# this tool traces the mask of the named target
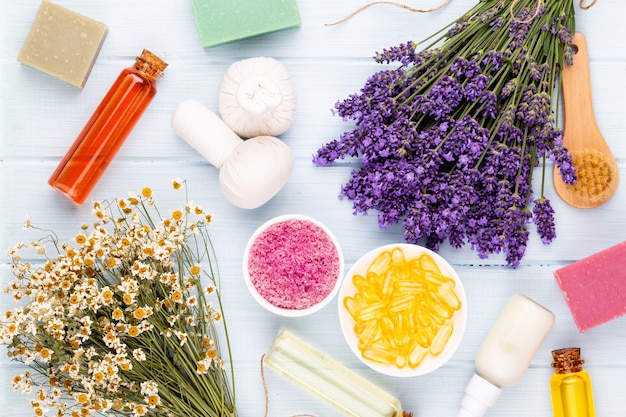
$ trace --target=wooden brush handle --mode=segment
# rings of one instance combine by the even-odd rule
[[[573,57],[573,65],[564,65],[562,73],[562,88],[564,111],[564,130],[565,134],[564,143],[566,147],[576,149],[582,148],[585,139],[590,132],[599,130],[595,118],[592,100],[592,92],[590,80],[590,71],[587,44],[585,36],[581,33],[575,33],[573,37],[573,44],[577,51]]]

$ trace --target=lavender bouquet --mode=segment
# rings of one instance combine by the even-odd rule
[[[348,157],[359,157],[362,162],[342,188],[340,197],[352,200],[355,214],[377,210],[379,227],[384,228],[402,221],[406,242],[424,244],[435,251],[447,239],[453,248],[469,244],[482,259],[496,253],[505,253],[507,264],[516,268],[524,255],[529,235],[527,225],[534,223],[541,240],[548,245],[555,237],[554,212],[543,191],[546,160],[553,160],[566,183],[575,183],[576,177],[570,154],[562,146],[562,132],[556,125],[552,102],[562,63],[570,63],[573,53],[571,39],[575,24],[572,0],[551,0],[544,5],[541,0],[483,0],[458,20],[421,43],[431,42],[418,52],[418,44],[410,42],[376,53],[377,63],[398,63],[398,68],[382,70],[370,77],[361,91],[337,103],[335,109],[337,115],[356,122],[354,129],[321,147],[313,157],[313,162],[320,167]],[[541,192],[535,195],[532,189],[533,172],[543,163]]]

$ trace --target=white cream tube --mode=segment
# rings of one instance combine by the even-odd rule
[[[476,372],[465,389],[466,394],[463,400],[457,417],[481,417],[489,408],[494,405],[503,387],[513,385],[522,377],[553,326],[555,317],[553,313],[529,298],[520,294],[515,294],[509,300],[479,349],[475,359]]]

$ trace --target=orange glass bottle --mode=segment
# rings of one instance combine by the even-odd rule
[[[168,64],[149,51],[144,49],[141,56],[137,57],[134,66],[124,69],[118,77],[48,181],[51,186],[79,205],[83,203],[139,119],[156,94],[156,81],[162,74]]]

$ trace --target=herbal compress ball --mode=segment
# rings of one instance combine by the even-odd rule
[[[296,107],[296,93],[290,76],[283,64],[272,58],[262,57],[255,57],[236,62],[230,66],[225,75],[219,93],[219,111],[224,122],[238,135],[249,138],[262,135],[277,136],[283,133],[291,126]]]
[[[226,199],[231,203],[241,208],[252,209],[262,206],[278,193],[286,183],[293,169],[294,161],[289,147],[283,141],[271,136],[260,136],[245,140],[237,136],[217,115],[196,100],[187,100],[180,103],[172,119],[172,127],[175,132],[219,170],[219,188]]]

